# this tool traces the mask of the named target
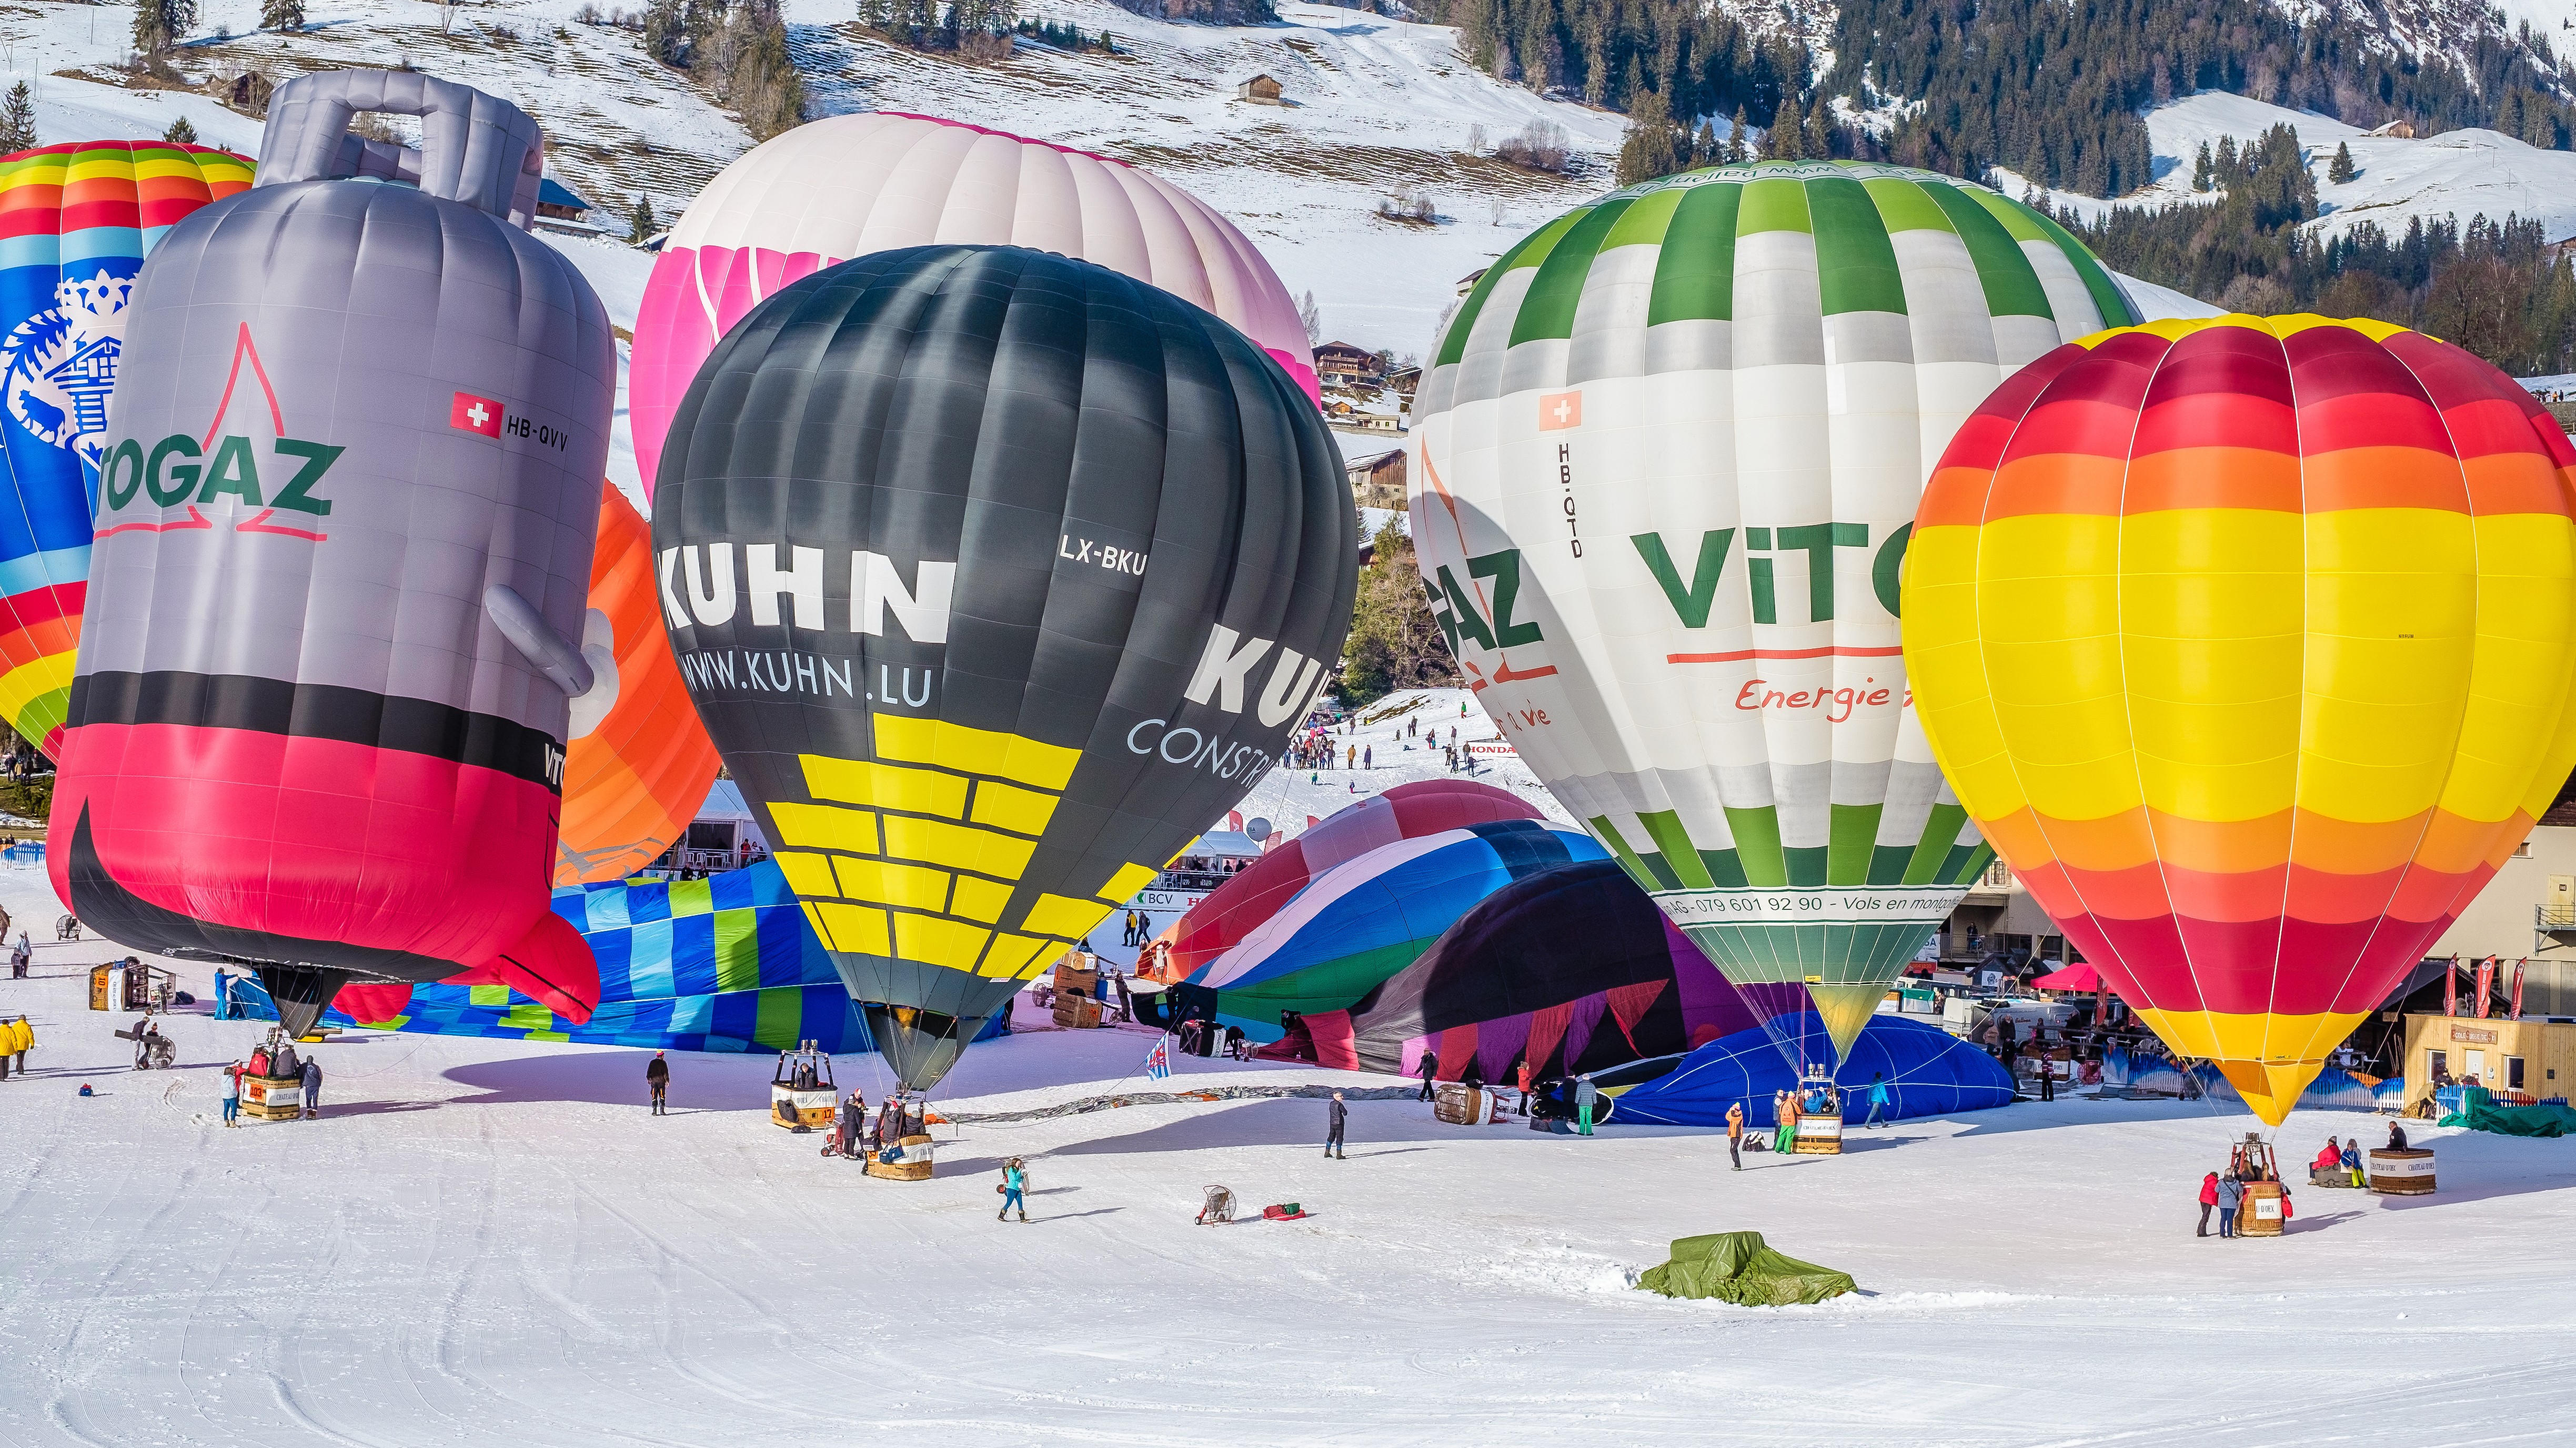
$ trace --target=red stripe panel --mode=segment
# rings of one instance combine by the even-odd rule
[[[67,232],[102,227],[134,229],[140,225],[140,210],[131,195],[69,201],[62,209],[60,231]]]
[[[492,770],[351,743],[250,731],[158,725],[86,725],[64,732],[55,819],[61,826],[47,855],[55,887],[68,898],[69,832],[87,807],[102,860],[125,887],[153,905],[226,926],[472,963],[484,961],[519,939],[547,908],[558,809],[546,788]]]
[[[2156,369],[2150,400],[2201,395],[2235,396],[2288,408],[2296,405],[2286,356],[2280,343],[2266,331],[2240,326],[2214,326],[2178,338]]]
[[[2415,448],[2452,457],[2457,454],[2439,411],[2410,386],[2406,391],[2356,392],[2316,401],[2302,394],[2299,412],[2299,440],[2303,453],[2313,456],[2358,447],[2378,446]],[[2380,354],[2394,371],[2394,360]]]

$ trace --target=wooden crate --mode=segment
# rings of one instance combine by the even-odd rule
[[[1101,1024],[1101,1011],[1099,1002],[1088,998],[1059,994],[1055,999],[1053,1007],[1053,1019],[1056,1026],[1079,1029],[1098,1028]]]
[[[1097,997],[1100,979],[1097,969],[1086,969],[1068,965],[1059,965],[1055,970],[1053,984],[1058,993]]]

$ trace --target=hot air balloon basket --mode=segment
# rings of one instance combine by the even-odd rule
[[[2431,1194],[2436,1191],[2435,1154],[2431,1149],[2417,1148],[2402,1149],[2378,1148],[2367,1153],[2368,1189],[2374,1193],[2404,1195]]]
[[[1497,1115],[1498,1103],[1494,1092],[1452,1082],[1439,1084],[1435,1090],[1434,1115],[1436,1120],[1446,1124],[1471,1125],[1491,1124]]]
[[[865,1162],[864,1173],[868,1176],[901,1181],[921,1181],[930,1179],[933,1173],[933,1139],[927,1135],[913,1135],[902,1138],[896,1147],[880,1151]]]
[[[279,1121],[300,1119],[301,1113],[301,1081],[299,1077],[265,1077],[246,1074],[241,1078],[241,1097],[240,1114],[251,1119]]]
[[[836,1121],[837,1102],[834,1088],[803,1089],[773,1084],[770,1120],[774,1124],[790,1130],[818,1131],[831,1129]]]
[[[1843,1119],[1839,1116],[1802,1116],[1798,1120],[1792,1146],[1792,1155],[1838,1155],[1842,1153],[1842,1139]]]
[[[2278,1236],[2282,1233],[2287,1214],[2287,1197],[2279,1182],[2251,1182],[2244,1185],[2236,1231],[2238,1236]]]
[[[1095,1000],[1060,993],[1055,998],[1052,1009],[1052,1022],[1059,1027],[1071,1029],[1090,1029],[1102,1026],[1101,1004]]]

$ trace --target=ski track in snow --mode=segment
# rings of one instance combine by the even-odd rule
[[[2193,1105],[2064,1100],[1856,1134],[1844,1159],[1769,1158],[1729,1173],[1717,1133],[1612,1126],[1594,1140],[1435,1124],[1417,1101],[1355,1102],[1350,1160],[1320,1161],[1321,1102],[1293,1098],[1142,1106],[1015,1124],[941,1127],[942,1176],[918,1186],[871,1181],[765,1121],[766,1059],[680,1056],[669,1119],[645,1114],[636,1051],[363,1033],[322,1045],[326,1115],[316,1123],[216,1126],[217,1069],[262,1028],[179,1015],[180,1071],[138,1076],[110,1015],[84,1010],[82,966],[122,951],[43,943],[34,980],[0,982],[0,1010],[34,1013],[35,1072],[0,1089],[0,1444],[714,1445],[912,1440],[1073,1445],[1370,1444],[1484,1439],[1589,1444],[2216,1446],[2545,1442],[2576,1406],[2576,1272],[2551,1245],[2576,1227],[2576,1144],[2423,1130],[2442,1150],[2442,1195],[2414,1202],[2303,1188],[2289,1238],[2237,1244],[2191,1237],[2197,1179],[2249,1120]],[[1675,1236],[1743,1227],[1858,1277],[1864,1295],[1779,1311],[1667,1300],[1627,1288]],[[1137,1086],[1150,1032],[1033,1030],[971,1050],[933,1106],[980,1112]],[[1190,1226],[1206,1182],[1313,1212],[1304,1222]],[[1007,1154],[1031,1160],[1033,1222],[992,1221],[994,1169]],[[1383,1084],[1380,1077],[1180,1058],[1178,1075]],[[60,912],[39,872],[3,872],[0,905],[38,925]],[[2294,1160],[2323,1132],[2376,1137],[2370,1117],[2303,1112],[2280,1137]],[[882,1091],[881,1062],[845,1057],[839,1079]]]

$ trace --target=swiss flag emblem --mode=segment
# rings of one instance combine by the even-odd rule
[[[1580,390],[1542,395],[1539,401],[1539,430],[1544,431],[1580,427],[1582,422],[1582,395]]]
[[[496,439],[502,435],[504,412],[503,404],[497,400],[458,390],[453,395],[450,426]]]

